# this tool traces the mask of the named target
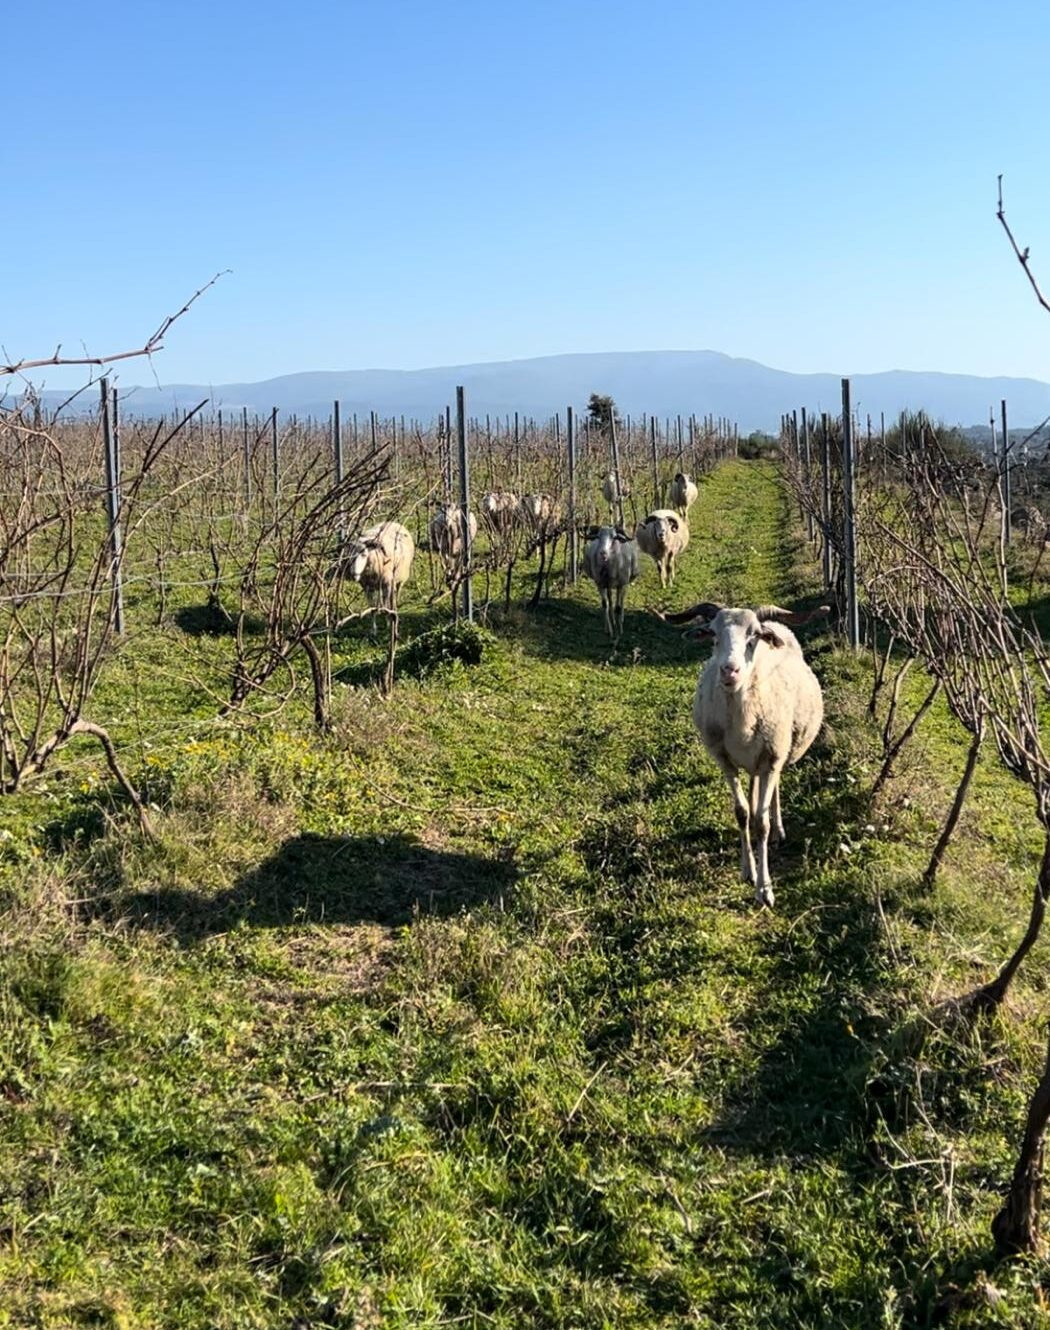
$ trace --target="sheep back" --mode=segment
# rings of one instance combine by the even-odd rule
[[[723,749],[736,767],[753,774],[762,760],[771,758],[775,763],[792,764],[803,756],[818,735],[823,719],[823,699],[819,682],[802,654],[801,647],[791,630],[782,624],[767,622],[764,626],[781,638],[782,646],[776,648],[762,641],[757,645],[753,672],[742,695],[728,694],[720,682],[718,660],[711,658],[700,675],[694,698],[693,721],[706,748],[711,752]]]
[[[670,488],[670,499],[673,509],[685,515],[698,496],[698,489],[696,485],[686,473],[679,472],[675,475]]]
[[[583,559],[584,571],[600,590],[615,587],[626,587],[639,576],[640,568],[639,550],[636,541],[620,537],[613,527],[604,527],[586,546]]]
[[[414,540],[408,529],[396,521],[387,521],[368,527],[352,544],[350,549],[364,552],[364,563],[357,580],[365,591],[370,594],[397,592],[410,576],[415,550]]]
[[[658,509],[647,515],[645,519],[636,525],[635,538],[642,552],[658,560],[666,553],[680,554],[688,547],[690,536],[688,522],[679,512],[668,509]]]

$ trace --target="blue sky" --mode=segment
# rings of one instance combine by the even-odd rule
[[[47,355],[57,343],[98,353],[132,347],[218,269],[232,270],[172,331],[154,367],[162,383],[252,380],[308,369],[405,368],[578,351],[711,348],[794,371],[856,372],[903,368],[1050,377],[1050,316],[1038,310],[994,216],[996,173],[1004,172],[1008,217],[1050,290],[1050,140],[1045,85],[1050,59],[1050,12],[1043,3],[665,3],[488,3],[375,0],[371,3],[115,0],[89,13],[81,3],[34,0],[4,22],[4,291],[0,337],[8,357]],[[142,363],[122,367],[123,384],[151,380]],[[50,385],[79,381],[80,373],[50,371]]]

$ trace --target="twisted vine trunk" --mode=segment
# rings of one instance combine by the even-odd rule
[[[537,607],[541,599],[546,568],[547,543],[545,530],[540,535],[539,554],[539,569],[534,590],[529,602],[530,609]]]
[[[975,770],[984,736],[984,720],[982,716],[972,737],[964,770],[954,800],[942,831],[923,876],[923,884],[928,888],[932,887],[938,870],[959,820],[971,780]]]
[[[322,656],[311,636],[307,633],[302,638],[302,645],[307,656],[310,668],[313,698],[314,722],[319,733],[327,733],[330,729],[328,676]]]
[[[145,802],[122,768],[115,747],[107,730],[98,724],[77,717],[61,726],[38,750],[32,760],[18,772],[14,782],[3,789],[3,793],[15,793],[19,787],[20,779],[29,772],[37,774],[42,771],[52,756],[71,739],[79,735],[86,735],[96,739],[102,748],[108,768],[136,812],[142,833],[151,839],[156,839]]]
[[[872,786],[871,799],[875,798],[889,777],[898,756],[913,735],[919,724],[934,701],[941,688],[941,681],[937,678],[911,720],[896,740],[889,745],[883,764]]]
[[[1050,896],[1050,834],[1047,834],[1044,844],[1044,852],[1033,893],[1029,922],[1022,940],[995,980],[976,991],[970,1000],[970,1006],[974,1012],[981,1013],[993,1010],[1000,1005],[1017,970],[1038,938],[1045,917],[1047,900]]]
[[[1034,1252],[1038,1249],[1043,1182],[1044,1135],[1050,1113],[1050,1046],[1043,1073],[1030,1103],[1023,1141],[1009,1190],[1002,1207],[993,1221],[992,1231],[997,1253],[1001,1256]]]

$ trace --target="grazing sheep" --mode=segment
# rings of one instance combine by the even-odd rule
[[[823,703],[820,684],[805,660],[796,636],[779,619],[798,624],[826,612],[826,606],[810,614],[794,614],[774,606],[763,606],[754,611],[702,603],[683,613],[665,616],[673,623],[696,622],[698,635],[714,637],[714,650],[699,678],[693,702],[693,719],[703,744],[722,771],[731,789],[741,842],[741,879],[755,885],[757,903],[773,906],[774,895],[767,865],[771,808],[777,841],[785,839],[780,807],[779,780],[783,767],[800,759],[809,748],[823,723]],[[750,809],[742,794],[740,772],[750,774]]]
[[[672,510],[655,510],[636,526],[635,538],[641,551],[654,559],[658,567],[662,587],[673,585],[676,559],[689,545],[689,528],[686,519]]]
[[[347,575],[360,585],[373,604],[372,629],[374,634],[376,617],[380,609],[396,611],[398,592],[410,576],[415,550],[413,538],[407,528],[395,521],[388,521],[370,527],[346,544],[345,553]]]
[[[677,472],[674,477],[671,485],[669,498],[671,507],[684,517],[688,517],[688,511],[698,496],[698,489],[687,473]]]
[[[551,534],[560,520],[561,513],[560,506],[549,493],[533,493],[524,495],[521,501],[521,506],[527,521],[534,532],[538,534]]]
[[[1036,506],[1023,506],[1015,509],[1010,515],[1010,520],[1013,528],[1020,531],[1030,540],[1034,542],[1041,542],[1046,539],[1047,523],[1041,511]]]
[[[595,583],[600,595],[607,633],[615,642],[623,632],[624,604],[627,588],[639,575],[640,561],[637,543],[621,530],[608,526],[599,529],[586,547],[583,558],[584,573]]]
[[[488,492],[482,497],[481,507],[482,517],[486,525],[494,536],[506,536],[512,531],[521,514],[521,505],[516,494],[508,491],[497,490]]]
[[[548,493],[533,493],[522,496],[522,509],[528,524],[535,536],[531,551],[539,548],[539,567],[534,590],[529,602],[530,606],[535,607],[545,590],[549,596],[549,579],[560,532],[562,510],[557,500]]]
[[[622,477],[618,486],[616,471],[609,471],[603,479],[602,490],[603,497],[611,510],[615,510],[617,505],[630,496],[630,488],[623,484]]]
[[[446,504],[438,507],[430,523],[429,531],[432,548],[437,552],[450,570],[458,570],[465,558],[466,548],[462,508],[458,505]],[[472,545],[477,532],[477,518],[473,512],[468,512],[467,531]]]

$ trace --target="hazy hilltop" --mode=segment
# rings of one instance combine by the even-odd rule
[[[369,412],[429,419],[454,400],[455,386],[463,384],[472,416],[522,414],[540,419],[571,405],[582,408],[591,392],[611,393],[623,413],[722,415],[736,421],[742,431],[775,429],[783,412],[800,406],[837,413],[841,404],[840,375],[829,373],[799,375],[712,351],[658,351],[556,355],[530,359],[403,371],[378,369],[295,373],[253,383],[126,388],[128,408],[140,415],[156,415],[209,398],[215,408],[263,413],[276,406],[283,412],[326,417],[337,398],[345,412]],[[928,372],[892,371],[851,376],[854,408],[862,415],[891,417],[903,409],[923,409],[936,419],[966,426],[987,422],[990,408],[1007,399],[1011,425],[1034,426],[1050,415],[1050,384],[1029,378],[985,377]],[[56,406],[67,394],[45,393],[46,402]]]

